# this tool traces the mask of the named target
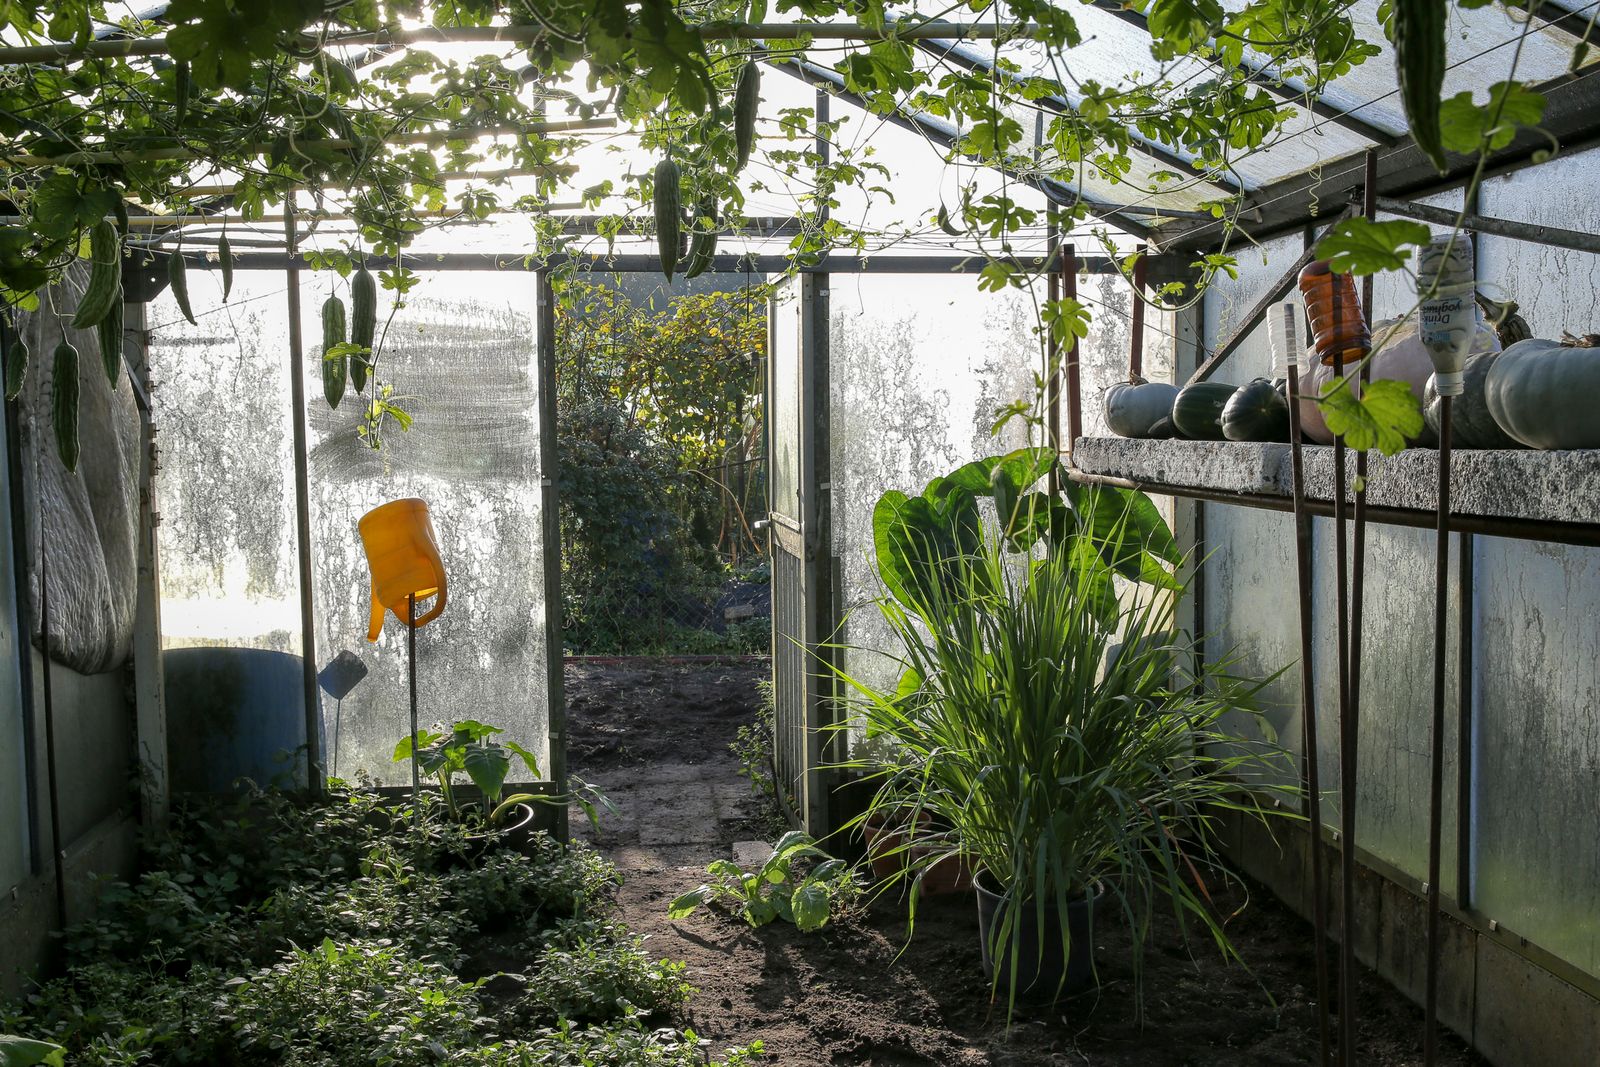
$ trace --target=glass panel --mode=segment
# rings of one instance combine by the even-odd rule
[[[280,272],[238,272],[227,304],[222,303],[219,277],[210,272],[191,271],[191,296],[199,324],[188,324],[167,291],[146,307],[151,336],[147,357],[156,386],[151,396],[161,455],[156,488],[162,637],[171,778],[174,790],[225,791],[242,775],[266,785],[288,775],[303,784],[303,762],[287,756],[305,743],[305,698],[296,540],[285,278]]]
[[[0,784],[0,871],[0,892],[15,886],[30,873],[29,830],[32,820],[29,808],[24,709],[21,687],[20,656],[29,646],[18,639],[13,548],[9,522],[0,536]],[[0,463],[0,507],[10,508],[9,464]],[[6,412],[0,407],[0,435],[6,431]]]
[[[377,377],[416,419],[409,433],[387,424],[376,452],[357,435],[364,409],[352,387],[336,411],[324,402],[319,367],[308,358],[309,457],[319,664],[324,680],[324,726],[330,772],[349,779],[363,774],[388,784],[409,783],[409,766],[390,762],[395,742],[409,731],[406,627],[389,614],[377,643],[366,641],[370,600],[369,570],[356,525],[368,510],[392,499],[418,496],[428,503],[448,581],[448,603],[441,616],[416,632],[416,671],[421,725],[471,717],[506,729],[504,736],[540,754],[541,771],[548,769],[547,645],[545,623],[534,275],[521,272],[426,273],[386,328]],[[331,282],[320,275],[305,282],[307,338],[321,337],[314,320]],[[359,660],[367,672],[344,697],[339,658]],[[512,780],[529,780],[525,768],[516,767]]]
[[[878,594],[871,521],[873,506],[885,490],[919,491],[926,481],[972,459],[1025,446],[1025,428],[1013,421],[997,440],[990,432],[997,410],[1014,401],[1034,399],[1033,376],[1043,365],[1035,330],[1034,295],[1018,289],[996,294],[980,293],[972,276],[834,276],[830,296],[832,535],[838,565],[845,644],[844,668],[854,676],[881,685],[895,677],[894,662],[868,649],[892,649],[892,638],[872,601]]]
[[[799,516],[800,385],[802,336],[800,289],[799,283],[791,282],[780,286],[773,298],[771,338],[772,382],[770,441],[772,469],[771,494],[773,511],[798,522]]]
[[[1594,713],[1600,690],[1600,550],[1482,538],[1479,542],[1476,736],[1474,746],[1477,789],[1474,802],[1476,903],[1515,932],[1591,974],[1600,975],[1600,838],[1592,831],[1600,822],[1600,730]],[[1596,256],[1487,235],[1479,240],[1479,272],[1491,294],[1516,300],[1535,337],[1557,337],[1563,329],[1587,333],[1594,321]],[[1593,151],[1559,157],[1544,165],[1486,181],[1482,191],[1482,211],[1490,216],[1597,232],[1600,216],[1591,196]]]

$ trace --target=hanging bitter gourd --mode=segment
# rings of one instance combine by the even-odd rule
[[[223,299],[225,303],[228,299],[233,281],[233,259],[230,241],[225,229],[219,238],[218,247],[219,264],[223,285]]]
[[[681,233],[680,172],[678,164],[670,159],[664,159],[656,166],[654,174],[654,211],[658,249],[662,271],[669,282],[672,278],[677,266]]]
[[[168,271],[169,283],[174,297],[184,318],[192,324],[197,324],[191,306],[187,284],[186,265],[180,250],[175,250],[168,256]]]
[[[691,240],[684,273],[686,279],[695,278],[711,267],[714,258],[718,237],[717,229],[719,224],[716,212],[716,200],[711,197],[703,197],[699,204],[696,217],[692,225]]]
[[[57,346],[54,353],[52,375],[52,421],[59,457],[69,472],[75,472],[79,456],[79,401],[78,352],[70,342],[63,340]]]
[[[756,122],[759,104],[760,65],[755,59],[747,62],[741,70],[736,84],[734,108],[734,128],[736,151],[735,173],[742,169],[748,161],[754,147]]]
[[[111,384],[116,385],[121,367],[124,326],[124,303],[122,286],[119,278],[115,297],[109,310],[96,326],[97,338],[101,352],[104,369]]]
[[[1403,106],[1414,142],[1442,174],[1446,169],[1440,118],[1440,110],[1446,55],[1447,0],[1393,0],[1393,36],[1396,70]]]
[[[5,400],[14,401],[20,393],[25,377],[30,355],[27,343],[19,336],[14,342],[6,356],[5,373]]]
[[[375,278],[364,265],[357,271],[352,280],[351,321],[350,326],[352,343],[366,349],[366,353],[353,353],[350,359],[350,382],[357,393],[364,391],[370,365],[370,354],[375,336],[377,309],[377,287]]]
[[[346,333],[346,311],[344,303],[336,296],[330,296],[325,302],[322,309],[323,339],[322,350],[322,377],[325,396],[330,408],[337,408],[344,394],[347,374],[347,356],[331,354],[335,348],[345,343]]]
[[[101,218],[90,231],[91,264],[89,282],[79,302],[71,324],[74,329],[87,329],[94,326],[104,318],[112,303],[121,299],[121,270],[120,241],[114,223]]]

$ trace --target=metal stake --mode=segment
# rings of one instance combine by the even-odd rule
[[[1437,1061],[1437,1008],[1439,968],[1441,853],[1446,660],[1446,622],[1449,563],[1449,509],[1452,414],[1452,396],[1441,394],[1438,499],[1436,542],[1437,555],[1435,600],[1434,691],[1430,754],[1429,841],[1427,900],[1427,961],[1425,995],[1424,1063],[1430,1067]]]
[[[301,321],[300,274],[293,195],[285,201],[285,239],[289,254],[286,267],[288,328],[291,399],[293,414],[292,430],[300,606],[301,610],[304,707],[308,790],[314,797],[323,793],[320,700],[318,694],[315,643],[315,623],[308,473],[307,417],[304,389],[304,359]]]
[[[411,763],[413,794],[413,825],[420,823],[420,786],[418,740],[418,715],[415,652],[415,593],[408,593],[407,635],[411,741],[412,759]]]
[[[1305,791],[1310,837],[1319,1047],[1319,1063],[1327,1067],[1330,1056],[1329,984],[1326,946],[1327,932],[1327,907],[1323,857],[1324,851],[1320,797],[1318,743],[1313,669],[1312,526],[1305,504],[1298,368],[1291,354],[1287,375],[1290,414],[1292,483],[1299,604],[1303,753],[1302,784]]]

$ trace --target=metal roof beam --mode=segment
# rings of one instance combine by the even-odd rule
[[[1213,217],[1206,213],[1169,210],[1141,205],[1114,205],[1081,195],[1063,183],[1022,173],[1008,167],[988,164],[996,170],[1037,189],[1050,199],[1064,206],[1082,204],[1094,214],[1132,233],[1159,241],[1152,231],[1153,223],[1136,220],[1135,216],[1174,220],[1187,219],[1197,222]],[[804,61],[786,60],[773,63],[778,69],[809,84],[822,88],[872,114],[876,114],[867,101],[844,87],[842,79],[837,73]],[[948,149],[954,149],[959,137],[949,128],[925,116],[897,107],[881,117],[886,121],[926,137]]]
[[[1365,150],[1262,187],[1246,197],[1238,215],[1239,225],[1257,241],[1304,226],[1327,214],[1328,204],[1343,205],[1349,196],[1358,194],[1363,181]],[[1600,144],[1600,64],[1540,85],[1547,107],[1538,130],[1522,129],[1507,147],[1491,153],[1484,169],[1487,177],[1531,163],[1536,153],[1549,152],[1553,136],[1563,151]],[[1442,176],[1408,138],[1401,145],[1378,149],[1376,194],[1385,197],[1410,198],[1457,187],[1469,180],[1477,165],[1476,156],[1447,154],[1447,170]],[[1163,229],[1165,250],[1209,251],[1219,246],[1224,232],[1222,221],[1174,223]]]
[[[965,48],[958,41],[943,39],[917,39],[914,45],[928,54],[947,59],[967,70],[983,74],[996,74],[1007,79],[1012,85],[1020,85],[1026,80],[1017,74],[998,71],[981,56]],[[1228,195],[1239,195],[1245,191],[1242,185],[1227,177],[1219,175],[1204,175],[1195,171],[1192,163],[1161,144],[1142,140],[1132,135],[1130,129],[1130,147],[1140,154],[1218,187]],[[1032,102],[1056,114],[1077,114],[1077,108],[1065,98],[1053,94]]]
[[[1305,93],[1283,84],[1271,71],[1268,64],[1241,59],[1239,69],[1246,74],[1247,80],[1282,100],[1296,104],[1325,119],[1381,146],[1394,146],[1401,138],[1318,96],[1312,96],[1308,102]],[[1123,5],[1119,0],[1090,0],[1093,6],[1142,30],[1148,35],[1149,30],[1145,15]]]

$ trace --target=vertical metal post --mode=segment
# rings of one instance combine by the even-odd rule
[[[1438,496],[1435,589],[1434,696],[1431,726],[1430,765],[1428,879],[1426,889],[1427,909],[1427,963],[1425,985],[1424,1063],[1430,1067],[1437,1060],[1437,1012],[1440,924],[1440,895],[1446,658],[1446,620],[1448,604],[1450,468],[1453,396],[1440,395],[1440,408]]]
[[[285,196],[284,223],[287,257],[286,274],[293,445],[299,588],[301,607],[303,676],[308,789],[313,796],[320,795],[324,787],[320,738],[321,727],[317,677],[311,536],[309,507],[307,417],[304,387],[304,360],[301,319],[300,280],[294,200],[291,192]]]
[[[568,793],[566,705],[564,698],[564,662],[559,501],[559,468],[557,394],[555,297],[547,270],[536,271],[536,339],[539,374],[537,392],[539,419],[539,469],[541,481],[541,508],[544,617],[547,668],[546,685],[548,712],[548,770],[558,797]],[[568,808],[564,803],[555,805],[554,837],[565,842],[569,835]]]
[[[1045,386],[1045,410],[1047,445],[1057,458],[1062,452],[1060,408],[1061,390],[1060,339],[1058,328],[1051,326],[1046,331],[1044,376]],[[1053,206],[1048,208],[1047,283],[1047,302],[1053,305],[1059,301],[1061,292],[1061,280],[1057,270],[1056,259],[1061,251],[1060,230],[1056,211]],[[1058,495],[1062,489],[1059,463],[1052,465],[1049,481],[1050,495]]]
[[[41,502],[39,552],[41,635],[43,666],[43,697],[53,873],[59,924],[64,928],[67,923],[67,913],[63,842],[61,832],[57,754],[55,734],[50,641],[51,633],[47,535],[43,525],[43,514]],[[29,655],[28,641],[23,639],[23,655]]]
[[[1069,455],[1078,437],[1082,435],[1081,385],[1078,355],[1079,344],[1076,334],[1069,331],[1066,340],[1065,372],[1067,400],[1067,439],[1066,444]],[[1061,294],[1063,299],[1075,301],[1077,296],[1077,274],[1078,266],[1074,243],[1063,245],[1061,269]]]
[[[1297,353],[1290,353],[1287,371],[1287,389],[1290,413],[1292,492],[1299,606],[1301,673],[1302,777],[1309,828],[1319,1047],[1319,1064],[1328,1067],[1331,1045],[1327,948],[1327,888],[1324,878],[1324,854],[1313,650],[1314,644],[1313,580],[1312,561],[1314,549],[1311,518],[1305,507],[1302,437]]]
[[[1132,274],[1132,297],[1130,335],[1130,357],[1129,368],[1131,376],[1142,376],[1142,360],[1144,343],[1146,271],[1146,246],[1140,245],[1137,250],[1137,257]]]
[[[1472,906],[1472,828],[1474,732],[1474,708],[1475,540],[1473,534],[1462,532],[1457,535],[1460,554],[1458,569],[1458,693],[1457,722],[1458,759],[1457,774],[1457,863],[1455,897],[1457,907],[1465,911]]]
[[[124,360],[139,414],[140,436],[139,516],[136,562],[136,600],[133,645],[136,714],[141,790],[141,817],[147,826],[162,824],[167,817],[170,797],[169,767],[164,694],[164,673],[161,644],[158,515],[155,496],[158,465],[155,417],[148,398],[152,385],[149,367],[146,304],[134,303],[126,307],[126,324],[133,337],[133,358]]]
[[[416,671],[416,655],[415,592],[407,594],[407,621],[408,681],[411,744],[412,806],[413,826],[420,823],[420,775],[419,771],[420,755],[418,747],[418,705]]]
[[[36,737],[36,714],[31,647],[33,621],[29,575],[30,570],[28,522],[24,496],[23,452],[20,433],[19,403],[15,400],[3,401],[5,412],[5,442],[12,554],[13,582],[21,706],[25,725],[23,732],[23,768],[26,787],[26,837],[29,853],[29,870],[38,872],[41,861],[37,828],[39,755]],[[13,310],[9,326],[4,316],[0,316],[0,359],[8,359],[14,349],[16,318]]]

